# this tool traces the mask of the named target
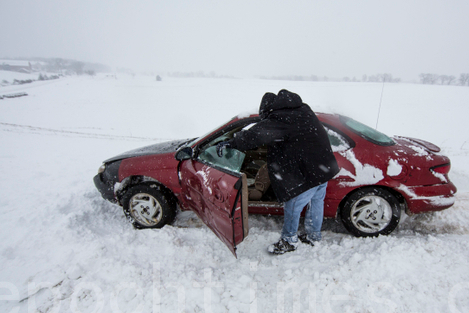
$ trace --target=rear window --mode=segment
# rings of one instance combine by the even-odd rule
[[[340,118],[342,123],[349,129],[363,138],[375,144],[383,146],[390,146],[396,144],[391,138],[384,134],[366,125],[347,117],[341,116]]]

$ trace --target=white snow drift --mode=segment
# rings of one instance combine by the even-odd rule
[[[469,149],[467,124],[469,88],[452,86],[430,86],[403,84],[386,84],[378,130],[391,135],[402,135],[425,139],[439,145],[453,162],[450,177],[459,189],[454,207],[442,212],[404,217],[396,231],[389,236],[365,239],[352,237],[336,221],[325,221],[323,241],[314,247],[300,245],[298,251],[281,256],[268,255],[266,247],[278,239],[283,217],[249,216],[250,234],[238,248],[238,259],[190,212],[181,213],[174,225],[157,230],[136,230],[127,222],[121,209],[103,200],[91,182],[102,160],[125,151],[155,142],[199,136],[241,112],[255,111],[263,94],[286,88],[298,93],[314,110],[344,114],[369,125],[375,125],[382,85],[369,83],[324,83],[229,79],[165,79],[160,82],[145,76],[108,78],[98,77],[69,78],[18,86],[0,86],[0,93],[27,92],[27,97],[0,100],[0,191],[0,312],[308,312],[467,312],[469,308],[469,164],[468,159]],[[389,163],[388,174],[399,174],[399,164]]]

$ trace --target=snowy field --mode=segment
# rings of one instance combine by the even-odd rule
[[[125,151],[156,142],[201,135],[239,113],[256,111],[263,93],[285,88],[297,93],[316,111],[340,113],[375,127],[383,84],[370,83],[295,82],[248,79],[165,79],[159,83],[151,76],[128,76],[72,77],[23,85],[0,86],[0,95],[21,92],[29,93],[24,97],[0,100],[0,214],[0,312],[361,312],[469,312],[469,306],[469,114],[469,87],[403,84],[385,84],[377,129],[389,135],[402,135],[424,139],[439,145],[452,161],[450,177],[458,188],[455,205],[446,211],[404,218],[396,231],[384,238],[354,238],[335,221],[325,221],[322,242],[314,247],[301,245],[297,251],[280,256],[269,255],[265,250],[268,245],[278,240],[283,217],[249,216],[250,234],[239,246],[237,260],[220,240],[190,212],[181,213],[174,225],[158,230],[134,230],[126,220],[121,209],[103,200],[91,181],[103,160]],[[0,80],[11,80],[11,74],[0,71]]]

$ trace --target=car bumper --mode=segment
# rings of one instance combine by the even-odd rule
[[[424,186],[404,187],[398,188],[406,200],[408,209],[412,213],[421,213],[435,211],[440,211],[451,207],[455,201],[455,196],[457,189],[454,184],[448,182],[447,184]]]
[[[113,203],[116,203],[117,201],[115,198],[114,191],[114,187],[107,183],[108,182],[103,181],[102,176],[103,175],[99,174],[94,177],[94,183],[96,187],[101,194],[103,198]]]

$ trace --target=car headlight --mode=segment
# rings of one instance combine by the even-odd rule
[[[99,167],[98,172],[98,174],[100,174],[104,172],[106,167],[105,164],[103,164]]]

